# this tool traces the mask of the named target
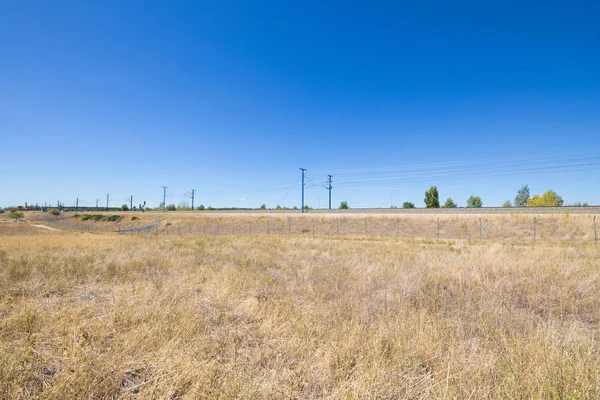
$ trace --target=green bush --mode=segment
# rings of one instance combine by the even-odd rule
[[[73,218],[80,218],[81,216],[81,214],[75,213],[73,216]]]
[[[128,208],[127,204],[123,204],[121,207],[121,211],[129,211],[129,206]]]
[[[479,196],[475,196],[471,195],[467,201],[467,208],[480,208],[483,206],[481,198]]]
[[[200,205],[197,209],[201,211],[204,210],[205,210],[205,209],[204,205]]]
[[[504,208],[508,208],[512,207],[511,202],[508,200],[504,202],[503,205]]]
[[[339,209],[349,209],[348,202],[346,201],[342,201],[340,204]]]
[[[6,211],[0,209],[0,214],[2,214]]]
[[[266,210],[266,206],[267,205],[263,204],[260,206],[260,210]]]
[[[24,214],[21,212],[13,211],[15,212],[11,212],[8,216],[9,218],[17,220],[18,219],[24,218]]]
[[[457,205],[452,198],[448,198],[443,206],[443,208],[457,208]]]
[[[51,209],[50,208],[49,213],[52,215],[56,216],[60,215],[60,211],[57,209]]]
[[[410,209],[415,208],[415,207],[414,203],[410,202],[404,202],[403,204],[403,208],[406,209]]]
[[[176,211],[176,206],[174,204],[170,204],[166,206],[166,211]]]
[[[131,219],[133,221],[140,219],[136,216],[132,216]]]

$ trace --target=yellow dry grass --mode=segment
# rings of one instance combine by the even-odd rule
[[[77,234],[46,232],[39,235],[3,236],[0,241],[0,398],[255,398],[259,399],[294,398],[598,398],[600,394],[600,249],[592,243],[548,244],[417,240],[413,239],[286,235],[120,236],[113,234]]]

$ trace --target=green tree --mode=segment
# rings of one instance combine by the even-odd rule
[[[467,201],[467,208],[480,208],[483,206],[481,198],[479,196],[475,196],[471,195]]]
[[[425,197],[424,201],[426,205],[426,208],[440,208],[439,197],[438,191],[436,186],[431,186],[430,189],[425,192]]]
[[[277,205],[275,209],[278,210],[282,210],[282,207],[279,205]]]
[[[201,211],[205,210],[205,206],[204,205],[200,205],[200,206],[196,208]]]
[[[541,195],[535,195],[528,200],[527,206],[536,207],[561,207],[564,203],[563,198],[556,193],[556,192],[552,190],[548,190]]]
[[[342,201],[340,204],[339,209],[347,209],[349,208],[348,203],[347,201]]]
[[[207,210],[211,211],[209,210],[213,210],[215,209],[211,206],[209,206],[205,209]]]
[[[176,207],[174,204],[170,204],[166,206],[166,211],[176,211],[177,208]]]
[[[128,208],[127,204],[123,204],[121,207],[121,211],[129,211],[129,206]]]
[[[452,198],[448,198],[445,203],[444,202],[443,208],[457,208],[457,205]]]
[[[259,209],[262,210],[266,210],[266,205],[264,204],[262,204]]]
[[[512,207],[511,202],[508,200],[504,202],[503,205],[504,208],[508,208]]]
[[[524,207],[528,205],[528,202],[530,198],[530,190],[527,185],[523,185],[518,191],[514,201],[514,207]]]
[[[403,208],[406,209],[410,209],[415,208],[415,207],[414,203],[410,202],[404,202],[403,204]]]

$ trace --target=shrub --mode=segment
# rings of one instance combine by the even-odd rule
[[[50,208],[49,213],[52,215],[56,216],[60,215],[60,211],[57,209],[53,209],[55,208],[51,209]]]
[[[197,209],[203,211],[201,210],[205,210],[205,209],[204,205],[199,205],[201,206],[197,207]]]
[[[80,218],[81,216],[82,215],[77,213],[73,215],[73,218]]]
[[[457,205],[452,198],[448,198],[443,206],[443,208],[457,208]]]
[[[2,214],[6,211],[0,209],[0,214]]]
[[[564,202],[563,198],[556,193],[556,192],[552,190],[548,190],[541,195],[535,195],[528,200],[527,206],[540,207],[561,207]]]
[[[267,205],[263,204],[260,206],[260,210],[266,210],[266,206]]]
[[[25,215],[21,212],[13,211],[15,212],[11,212],[8,216],[9,218],[17,220],[23,218],[24,216]]]
[[[167,210],[165,211],[176,211],[176,206],[174,204],[171,204],[167,205],[165,209]]]
[[[121,211],[129,211],[129,206],[128,208],[127,204],[123,204],[121,207]]]
[[[109,222],[116,222],[120,221],[123,217],[118,215],[110,215],[112,216],[108,216],[106,220]]]
[[[511,202],[508,200],[504,202],[503,205],[504,208],[508,208],[512,207]]]
[[[467,208],[481,208],[483,204],[481,199],[479,196],[475,196],[471,195],[467,201]]]
[[[436,186],[431,186],[430,189],[425,192],[425,197],[424,201],[426,205],[426,208],[438,208],[440,207],[439,200],[439,196],[438,191]]]
[[[279,205],[277,205],[275,209],[278,210],[282,210],[283,208]]]
[[[135,221],[139,219],[137,216],[132,216],[131,219],[133,221]]]
[[[208,210],[213,210],[213,207],[209,206],[205,209]]]
[[[406,209],[410,209],[415,208],[415,207],[414,203],[410,202],[404,202],[403,204],[403,208]]]
[[[340,204],[339,209],[349,209],[348,202],[346,201],[342,201]]]

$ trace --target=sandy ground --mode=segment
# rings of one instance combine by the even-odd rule
[[[31,226],[33,226],[39,228],[55,231],[59,231],[59,229],[54,228],[47,226],[43,225],[35,224]]]

